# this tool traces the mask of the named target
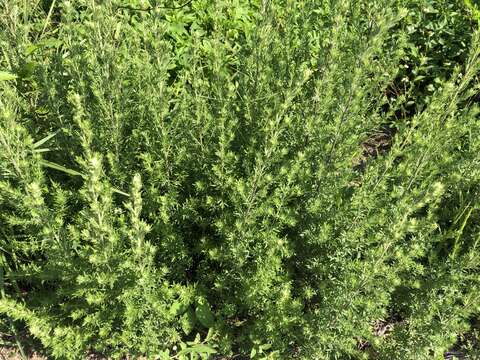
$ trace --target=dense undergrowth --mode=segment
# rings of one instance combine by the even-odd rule
[[[51,358],[80,359],[91,353],[117,358],[122,356],[171,359],[243,354],[254,359],[440,359],[448,352],[477,356],[480,309],[480,123],[478,102],[480,59],[480,37],[474,4],[444,0],[194,1],[190,3],[107,0],[36,1],[6,0],[0,3],[0,240],[1,279],[0,320],[9,333],[25,328]]]

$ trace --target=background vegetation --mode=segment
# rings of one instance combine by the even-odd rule
[[[445,0],[327,0],[305,1],[234,0],[175,2],[120,0],[8,0],[0,2],[0,321],[5,341],[20,341],[22,330],[52,359],[81,359],[93,353],[112,358],[139,357],[166,359],[213,358],[219,354],[257,359],[433,359],[458,355],[479,356],[480,282],[480,123],[478,102],[480,55],[476,3]]]

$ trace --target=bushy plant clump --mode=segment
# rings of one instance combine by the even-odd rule
[[[53,359],[81,359],[91,352],[110,357],[188,358],[243,354],[255,359],[437,359],[449,351],[475,352],[480,311],[480,125],[478,99],[480,60],[480,35],[471,5],[443,0],[381,1],[197,0],[187,3],[108,0],[32,1],[6,0],[0,4],[0,315],[13,330],[23,325]]]

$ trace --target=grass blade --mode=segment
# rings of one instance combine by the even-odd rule
[[[63,172],[70,175],[76,176],[80,176],[84,178],[86,177],[81,173],[75,170],[67,168],[63,166],[56,163],[51,162],[44,160],[40,160],[40,164],[43,166]],[[113,192],[124,196],[129,197],[130,195],[118,189],[114,188],[111,188]]]
[[[34,143],[33,146],[35,149],[42,145],[58,134],[58,133],[60,130],[55,131],[57,132],[52,133],[45,137]]]
[[[50,168],[63,172],[67,174],[75,176],[79,176],[84,177],[84,175],[79,172],[72,169],[70,169],[58,164],[44,160],[40,160],[41,165]]]
[[[16,79],[17,77],[16,75],[5,71],[0,71],[0,81],[7,81]]]

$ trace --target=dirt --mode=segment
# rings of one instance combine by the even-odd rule
[[[5,347],[1,347],[0,350],[0,359],[3,360],[23,360],[22,357],[17,349]],[[47,358],[40,355],[34,352],[33,353],[27,354],[27,359],[34,360],[47,360]]]

